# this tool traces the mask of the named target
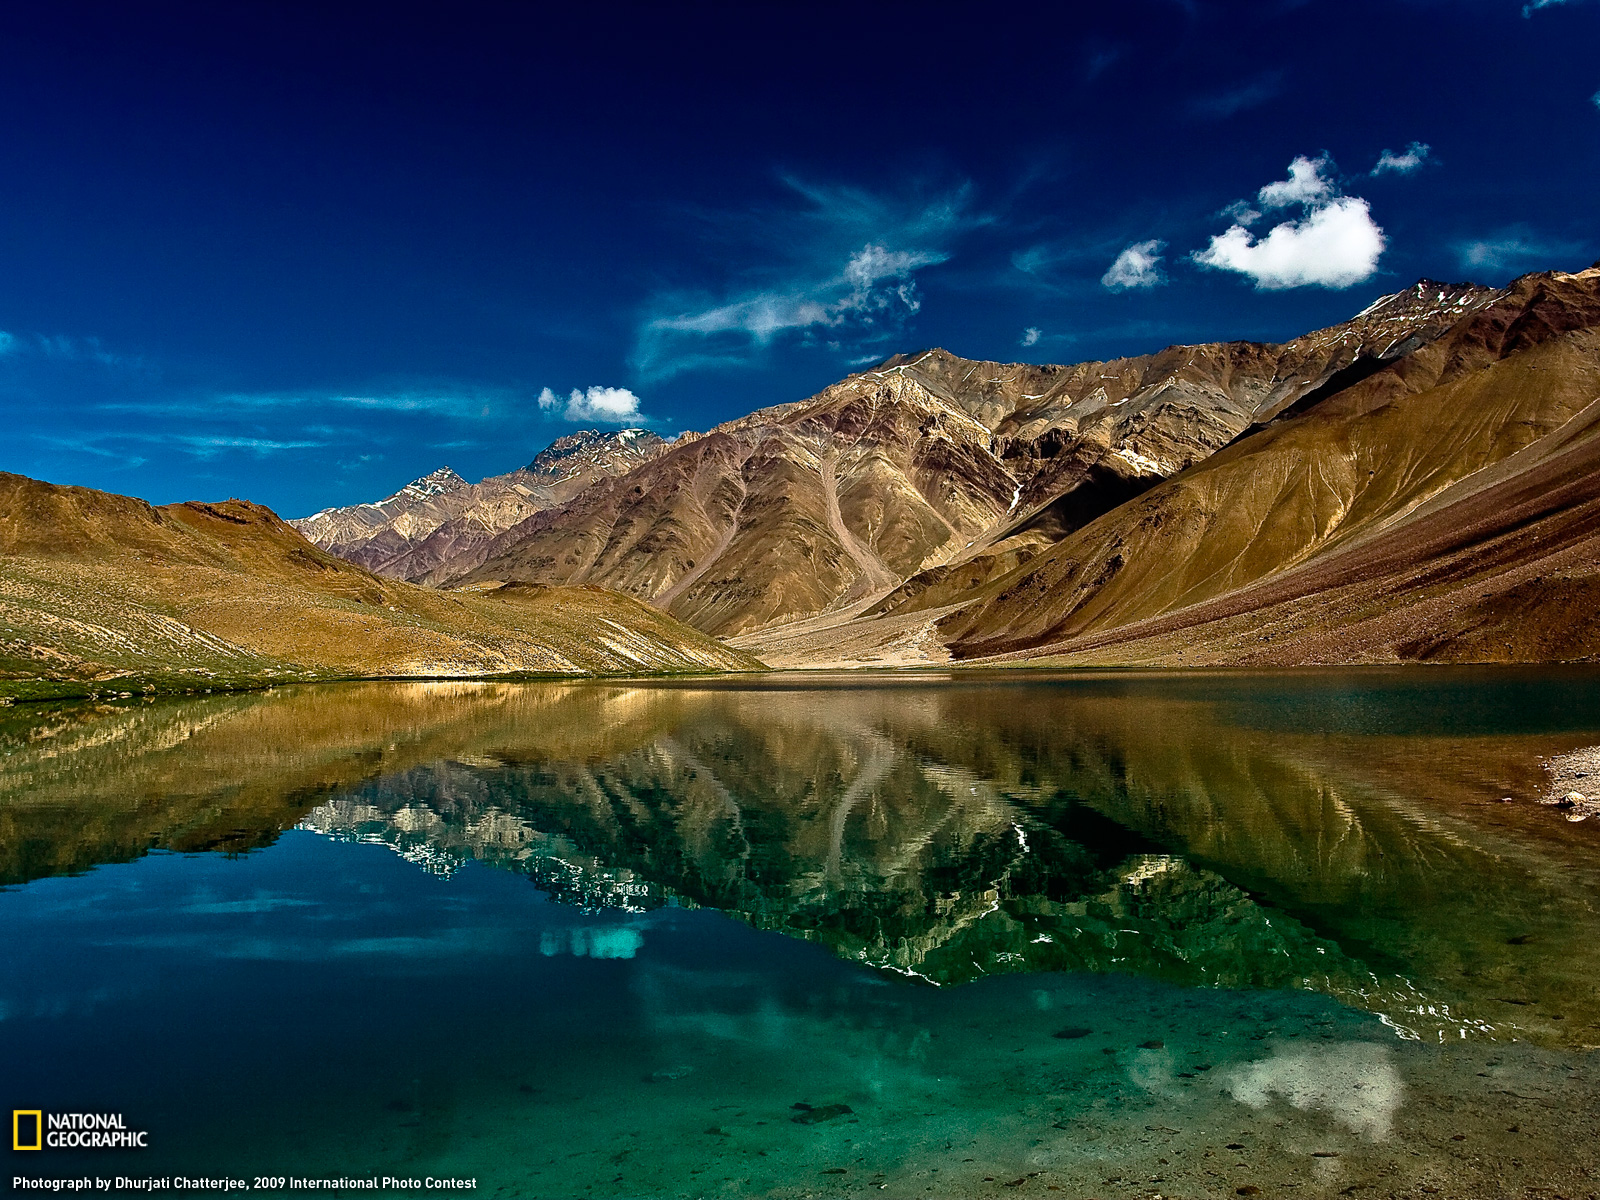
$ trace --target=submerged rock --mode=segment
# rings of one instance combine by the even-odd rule
[[[842,1116],[852,1114],[853,1110],[848,1105],[840,1104],[832,1104],[818,1107],[806,1107],[791,1118],[794,1123],[809,1125],[820,1123]]]
[[[692,1073],[694,1069],[692,1066],[683,1065],[666,1068],[652,1072],[644,1078],[646,1082],[657,1083],[673,1081],[683,1078]]]

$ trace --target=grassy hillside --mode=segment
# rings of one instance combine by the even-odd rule
[[[636,601],[596,587],[546,588],[518,585],[476,592],[444,593],[384,579],[319,550],[264,507],[235,500],[154,507],[136,499],[0,473],[0,696],[63,695],[99,691],[225,687],[262,681],[361,676],[465,677],[524,672],[564,674],[750,669],[758,662]]]

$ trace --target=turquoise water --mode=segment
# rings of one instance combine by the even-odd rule
[[[12,1108],[120,1113],[151,1136],[145,1151],[10,1153],[13,1175],[474,1178],[479,1194],[543,1196],[933,1195],[1224,1196],[1244,1195],[1587,1194],[1594,1191],[1600,928],[1594,831],[1538,804],[1545,758],[1600,742],[1600,672],[1565,670],[1097,676],[791,677],[647,684],[360,685],[197,700],[9,712],[0,733],[0,1078]]]

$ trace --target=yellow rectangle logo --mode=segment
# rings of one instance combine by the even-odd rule
[[[42,1139],[43,1127],[42,1110],[13,1110],[13,1151],[37,1151],[42,1149]],[[31,1118],[31,1144],[22,1144]]]

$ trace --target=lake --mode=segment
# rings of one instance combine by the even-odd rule
[[[10,1152],[12,1175],[266,1180],[351,1178],[466,1179],[493,1196],[1589,1196],[1600,1190],[1600,829],[1542,804],[1548,758],[1600,743],[1600,670],[1375,668],[1343,671],[1071,674],[976,672],[543,683],[376,683],[0,710],[0,1067],[6,1108],[118,1114],[149,1137],[144,1150]]]

